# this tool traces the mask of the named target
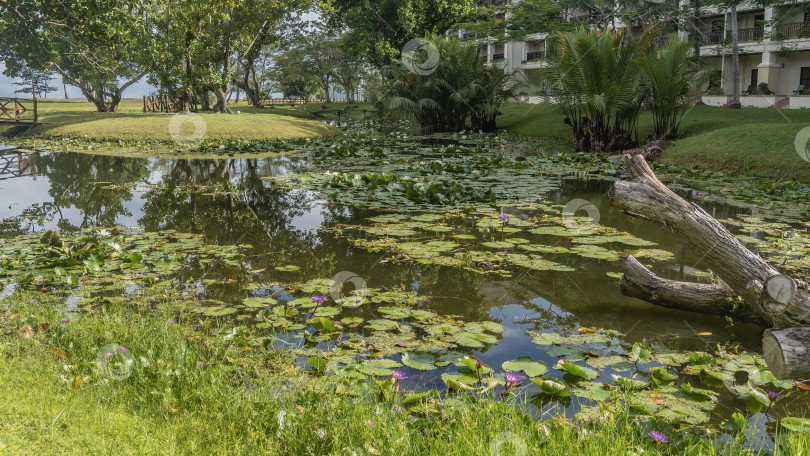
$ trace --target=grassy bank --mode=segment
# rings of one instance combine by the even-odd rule
[[[743,439],[723,451],[692,434],[690,430],[676,431],[654,421],[641,421],[610,411],[619,404],[606,404],[603,421],[577,425],[559,418],[532,419],[520,405],[493,397],[429,399],[410,392],[388,401],[337,394],[332,377],[311,377],[296,364],[289,351],[254,346],[215,319],[174,320],[175,316],[139,306],[136,300],[124,306],[108,306],[98,312],[66,316],[62,302],[37,293],[16,294],[1,303],[0,314],[0,454],[131,454],[418,455],[572,454],[583,455],[678,454],[696,455],[743,454]],[[810,434],[784,434],[782,454],[800,454],[810,448]],[[653,428],[664,432],[669,442],[657,442],[648,437]],[[114,359],[108,362],[104,352],[113,352]]]
[[[26,132],[28,136],[80,138],[93,141],[149,141],[168,142],[173,140],[170,130],[170,121],[175,114],[159,113],[143,113],[141,99],[126,99],[121,102],[118,113],[98,113],[94,105],[83,100],[58,100],[46,99],[39,102],[38,111],[41,124]],[[313,137],[336,133],[336,130],[326,125],[306,110],[292,107],[254,108],[243,102],[231,104],[231,109],[240,113],[233,115],[220,115],[208,112],[197,113],[204,122],[204,139],[219,140],[227,138],[239,138],[253,141]],[[196,127],[190,122],[184,122],[179,129],[180,134],[191,135]],[[10,125],[0,125],[0,135],[6,130]]]
[[[743,174],[762,177],[799,180],[803,182],[810,182],[810,162],[804,160],[796,150],[794,144],[797,134],[804,128],[810,125],[810,110],[762,109],[749,108],[737,110],[706,106],[695,106],[688,111],[683,119],[680,130],[680,138],[665,154],[664,162],[688,166],[699,166],[732,174]],[[571,129],[562,123],[562,117],[549,105],[523,105],[511,104],[503,107],[498,126],[512,132],[542,138],[544,147],[550,150],[571,151]],[[643,142],[652,132],[652,114],[644,111],[639,118],[639,135]]]

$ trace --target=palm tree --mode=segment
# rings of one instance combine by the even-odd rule
[[[655,139],[673,139],[677,134],[679,125],[688,105],[699,97],[703,86],[710,80],[712,72],[708,70],[702,70],[698,71],[696,62],[690,55],[692,50],[689,43],[681,41],[678,37],[673,35],[668,38],[663,47],[650,49],[646,57],[639,59],[637,63],[645,74],[645,83],[648,87],[649,91],[648,99],[652,109]]]
[[[385,70],[386,84],[384,97],[389,117],[417,120],[425,132],[460,131],[470,128],[475,130],[492,131],[496,128],[495,119],[501,104],[514,96],[513,79],[501,69],[494,66],[487,66],[479,57],[477,48],[456,40],[433,36],[428,43],[440,57],[433,71],[413,71],[413,67],[397,62]]]
[[[566,33],[558,32],[552,41],[548,67],[527,74],[523,81],[540,83],[542,94],[549,96],[572,129],[574,138],[574,151],[602,151],[635,147],[638,143],[637,117],[646,91],[639,66],[635,62],[647,54],[648,50],[654,47],[654,38],[659,29],[651,27],[645,30],[637,42],[625,38],[626,29],[597,31],[581,27],[574,31]]]
[[[732,102],[730,106],[731,109],[741,109],[740,94],[740,79],[739,56],[739,40],[738,31],[739,33],[736,3],[737,2],[733,1],[730,5],[731,23],[732,56],[733,74],[733,85]]]

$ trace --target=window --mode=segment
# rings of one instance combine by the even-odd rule
[[[801,69],[800,76],[800,80],[799,85],[803,85],[806,87],[810,87],[810,67],[802,67]]]
[[[765,24],[765,15],[763,14],[756,14],[754,17],[754,26],[757,27],[763,27]]]
[[[722,18],[711,19],[711,31],[720,32],[724,31],[724,19]]]

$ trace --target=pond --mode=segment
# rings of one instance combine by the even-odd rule
[[[216,319],[236,334],[243,327],[267,336],[263,345],[291,347],[303,367],[351,381],[370,375],[386,376],[394,367],[408,374],[401,387],[416,391],[480,388],[479,373],[502,379],[503,370],[520,371],[522,376],[557,380],[521,383],[539,413],[593,414],[593,405],[617,390],[651,389],[634,406],[692,424],[719,423],[737,409],[765,412],[770,419],[807,411],[808,401],[788,382],[776,382],[759,357],[762,328],[728,319],[658,308],[620,294],[621,257],[632,253],[665,278],[710,281],[713,276],[702,268],[700,252],[688,252],[660,226],[618,212],[609,205],[614,180],[624,177],[616,164],[596,158],[535,153],[538,145],[496,136],[461,136],[427,141],[401,134],[359,132],[356,136],[298,143],[303,152],[262,158],[227,158],[227,154],[211,159],[130,158],[49,150],[3,152],[9,164],[0,177],[0,236],[4,237],[0,279],[8,290],[20,285],[64,294],[69,312],[83,312],[136,297],[154,305],[174,305],[179,315]],[[659,168],[664,180],[684,197],[702,206],[768,259],[781,260],[788,272],[808,275],[806,203],[781,196],[767,199],[756,182],[729,187],[736,180],[694,170]],[[48,250],[39,236],[50,230],[59,231],[72,250]],[[779,391],[780,402],[756,405],[757,391]],[[485,367],[480,372],[463,357],[481,360]],[[614,375],[631,381],[617,384]]]

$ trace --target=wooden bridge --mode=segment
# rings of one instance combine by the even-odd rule
[[[0,97],[0,123],[13,123],[23,125],[35,125],[38,123],[37,102],[36,98],[30,99],[12,98]]]
[[[266,99],[261,101],[261,105],[271,106],[282,105],[288,105],[292,106],[313,103],[320,103],[325,104],[327,100],[321,99],[311,99],[305,98],[301,99],[287,98],[275,98],[273,99]],[[340,102],[344,102],[346,101],[345,97],[340,99],[330,99],[330,103]]]
[[[14,150],[9,150],[5,151],[0,151],[0,181],[30,175],[37,175],[41,174],[40,158],[39,153],[35,152],[31,153],[25,153]]]
[[[173,98],[166,94],[160,95],[151,95],[143,97],[143,112],[157,112],[174,113],[182,111],[182,104],[181,100]],[[197,102],[196,97],[192,97],[190,104],[190,108],[191,112],[197,112]]]

